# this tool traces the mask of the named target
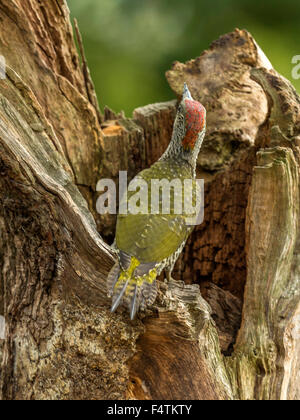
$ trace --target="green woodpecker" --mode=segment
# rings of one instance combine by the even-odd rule
[[[178,106],[171,139],[169,146],[160,159],[149,168],[140,172],[135,179],[144,180],[149,188],[147,193],[149,198],[148,211],[135,214],[118,214],[114,246],[118,256],[118,260],[110,271],[107,281],[108,296],[113,298],[111,310],[113,313],[122,302],[128,305],[131,319],[135,317],[136,312],[154,303],[157,292],[156,277],[164,270],[168,271],[169,277],[193,227],[186,223],[188,215],[183,211],[181,214],[175,213],[176,199],[184,200],[182,196],[174,193],[170,200],[170,212],[166,215],[161,209],[161,204],[164,197],[159,196],[160,210],[155,214],[151,213],[151,191],[153,180],[166,180],[170,182],[175,179],[182,181],[191,179],[190,184],[195,183],[196,161],[205,135],[206,123],[206,111],[202,104],[193,99],[186,84],[184,84],[182,99]],[[133,191],[127,191],[127,201],[132,197]],[[194,203],[194,194],[192,199]]]

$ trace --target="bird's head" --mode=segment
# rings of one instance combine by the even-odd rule
[[[206,111],[203,105],[199,102],[193,99],[185,82],[184,84],[182,98],[180,103],[179,103],[174,123],[171,141],[167,149],[160,159],[164,160],[167,159],[178,159],[186,161],[191,165],[195,172],[197,158],[205,135],[206,127]]]
[[[193,99],[185,82],[184,84],[183,93],[181,102],[179,103],[173,129],[172,140],[166,152],[167,157],[168,156],[180,155],[183,159],[189,161],[194,167],[205,134],[206,126],[206,111],[203,105],[199,102]]]

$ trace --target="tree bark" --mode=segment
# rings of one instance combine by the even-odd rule
[[[299,179],[300,149],[300,99],[290,83],[276,72],[248,32],[237,30],[220,38],[196,59],[184,64],[176,63],[166,74],[171,87],[179,98],[183,82],[187,82],[194,97],[206,105],[208,132],[198,160],[197,174],[205,179],[205,220],[192,234],[176,267],[176,278],[183,281],[159,282],[158,299],[154,306],[131,322],[123,309],[112,315],[105,285],[107,274],[114,261],[114,255],[108,244],[114,237],[115,216],[100,216],[96,211],[98,179],[109,177],[117,181],[119,170],[127,170],[129,180],[139,171],[155,162],[169,142],[177,100],[136,109],[130,119],[107,108],[100,114],[78,31],[82,66],[74,43],[67,5],[64,0],[50,0],[46,3],[35,0],[0,0],[0,51],[6,60],[6,78],[0,81],[0,314],[5,323],[4,335],[0,337],[0,399],[290,399],[300,399],[300,286]]]

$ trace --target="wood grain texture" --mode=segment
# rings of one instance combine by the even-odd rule
[[[171,281],[167,286],[160,298],[158,312],[158,316],[149,317],[144,321],[145,333],[141,335],[137,343],[137,352],[130,364],[130,379],[127,397],[137,396],[142,399],[186,399],[217,400],[232,399],[231,388],[227,376],[220,351],[218,335],[213,321],[211,317],[211,310],[206,301],[202,298],[197,285],[186,286],[182,283]]]
[[[114,220],[99,219],[95,213],[96,183],[100,177],[109,176],[116,178],[120,169],[128,169],[130,177],[157,158],[168,142],[176,108],[176,101],[138,108],[131,119],[106,108],[100,119],[77,56],[66,4],[63,0],[43,2],[32,0],[10,2],[3,0],[0,6],[0,47],[7,60],[7,77],[0,84],[0,314],[6,320],[5,339],[0,341],[0,399],[211,399],[215,400],[248,399],[299,399],[300,344],[299,325],[300,238],[299,231],[300,99],[290,84],[275,72],[249,33],[237,30],[222,37],[197,59],[185,64],[176,64],[167,76],[176,94],[184,77],[197,98],[203,100],[209,111],[209,133],[198,163],[198,175],[206,178],[206,218],[203,225],[197,228],[183,256],[180,274],[186,282],[199,282],[205,299],[201,296],[199,285],[172,281],[168,284],[161,282],[158,299],[155,306],[130,323],[125,309],[111,315],[105,288],[106,276],[115,259],[112,251],[99,235],[98,229],[108,238],[113,234]]]

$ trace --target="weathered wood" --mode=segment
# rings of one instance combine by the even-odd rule
[[[252,76],[264,88],[269,100],[268,124],[263,125],[262,130],[268,141],[262,144],[272,146],[258,151],[258,164],[254,169],[254,175],[249,197],[246,228],[247,232],[247,262],[248,274],[244,299],[243,320],[238,336],[234,355],[231,361],[234,365],[234,374],[239,371],[243,373],[238,380],[238,394],[240,399],[299,399],[300,394],[299,371],[299,360],[300,338],[299,330],[300,290],[300,215],[299,202],[300,192],[299,175],[300,151],[298,143],[300,115],[300,99],[291,84],[275,72],[262,69],[253,69]]]
[[[298,232],[299,216],[299,168],[290,149],[277,147],[258,152],[258,164],[255,168],[250,194],[247,213],[247,265],[248,271],[243,310],[243,320],[231,362],[234,366],[234,375],[238,376],[235,386],[240,399],[289,399],[293,397],[289,389],[293,379],[288,364],[293,365],[298,357],[296,353],[289,354],[288,347],[299,345],[299,339],[290,333],[290,325],[299,310],[300,299],[300,276],[291,276],[291,265],[293,260]]]
[[[64,357],[61,358],[61,368],[58,362],[59,354],[64,355],[63,347],[64,331],[59,332],[60,317],[66,322],[68,318],[63,301],[69,297],[76,296],[89,305],[93,303],[100,307],[106,304],[105,279],[112,262],[110,250],[101,240],[83,198],[74,184],[71,177],[62,167],[62,157],[56,150],[47,133],[48,127],[43,125],[35,111],[36,104],[27,89],[20,89],[23,83],[11,69],[7,68],[7,79],[0,85],[1,99],[0,109],[1,167],[1,246],[3,254],[1,260],[1,290],[3,290],[3,312],[6,322],[6,333],[3,354],[4,365],[1,374],[1,398],[47,398],[64,396],[55,390],[61,380],[58,374],[52,378],[53,389],[40,382],[47,373],[56,368],[62,372],[67,368]],[[18,110],[9,100],[18,94]],[[40,127],[39,131],[34,131],[31,126],[38,122]]]
[[[161,298],[158,316],[150,316],[144,321],[145,333],[141,335],[137,343],[137,352],[130,364],[130,379],[127,397],[145,399],[191,399],[216,400],[233,399],[232,392],[222,358],[217,331],[211,316],[211,310],[206,301],[202,298],[197,285],[186,286],[177,282],[171,281],[167,286]]]
[[[85,55],[83,44],[82,37],[79,30],[78,23],[76,19],[74,19],[74,24],[77,41],[81,57],[82,65],[82,70],[84,78],[85,83],[86,91],[89,101],[93,106],[96,110],[99,123],[103,122],[102,121],[101,111],[100,110],[97,97],[95,90],[94,84],[92,80]]]
[[[228,291],[224,290],[210,282],[207,281],[200,284],[201,293],[204,299],[207,301],[211,308],[211,316],[215,322],[219,338],[221,350],[223,354],[228,355],[232,352],[238,330],[239,330],[241,322],[242,305],[242,301]]]
[[[1,28],[0,45],[1,54],[5,57],[7,65],[20,75],[25,85],[29,87],[38,102],[44,116],[52,127],[66,159],[71,169],[76,184],[80,186],[81,192],[90,205],[90,210],[96,215],[93,205],[96,184],[99,178],[99,168],[101,160],[101,143],[102,135],[98,117],[98,111],[90,100],[86,85],[86,78],[81,68],[79,59],[74,42],[68,7],[64,0],[51,0],[46,3],[33,0],[17,0],[13,2],[9,0],[2,0],[0,7]],[[89,90],[91,96],[92,86]]]
[[[246,278],[245,229],[245,221],[249,190],[252,178],[252,169],[256,162],[256,148],[252,146],[245,150],[241,151],[234,161],[224,169],[205,182],[205,210],[203,223],[195,228],[190,237],[179,261],[175,268],[176,278],[181,278],[187,282],[200,283],[204,281],[210,281],[242,299]]]

